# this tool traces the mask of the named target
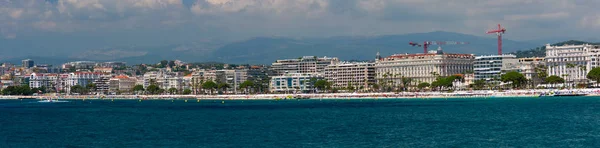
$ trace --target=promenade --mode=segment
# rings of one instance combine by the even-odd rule
[[[277,99],[394,99],[398,98],[403,99],[436,98],[469,98],[502,97],[537,97],[541,94],[557,93],[569,93],[586,94],[589,96],[600,96],[600,89],[595,88],[593,89],[577,89],[561,90],[553,89],[519,90],[493,91],[488,90],[466,91],[442,92],[415,92],[383,93],[335,93],[313,94],[256,94],[246,95],[242,94],[222,95],[52,95],[30,96],[0,96],[0,99],[17,99],[24,98],[47,99],[192,99],[221,100],[244,99],[254,100]]]

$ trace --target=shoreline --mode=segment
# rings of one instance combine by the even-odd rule
[[[498,98],[521,97],[538,97],[542,94],[555,93],[553,92],[566,93],[572,93],[585,94],[588,96],[600,96],[600,89],[596,88],[592,89],[553,90],[548,89],[540,90],[524,90],[494,91],[467,91],[445,92],[411,92],[389,93],[335,93],[313,94],[261,94],[239,95],[64,95],[60,96],[54,95],[32,96],[0,96],[0,99],[20,99],[24,98],[33,99],[108,99],[133,100],[139,99],[144,100],[169,100],[173,99],[222,100],[272,100],[295,99],[422,99],[445,98]]]

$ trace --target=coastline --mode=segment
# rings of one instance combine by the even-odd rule
[[[54,95],[30,96],[0,96],[0,99],[19,99],[23,98],[36,99],[115,99],[136,100],[134,99],[151,100],[190,99],[207,100],[264,100],[297,99],[420,99],[443,98],[497,98],[520,97],[538,97],[542,94],[555,93],[555,92],[566,93],[574,93],[585,94],[588,96],[600,96],[600,89],[595,88],[593,89],[582,89],[560,90],[547,89],[527,90],[490,91],[485,90],[471,91],[439,92],[411,92],[389,93],[336,93],[314,94],[272,94],[228,95],[64,95],[60,96]]]

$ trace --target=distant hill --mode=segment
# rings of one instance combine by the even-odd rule
[[[430,41],[460,41],[471,43],[467,45],[446,45],[442,47],[446,53],[453,53],[492,54],[497,53],[497,43],[495,38],[482,37],[464,34],[438,31],[439,32],[422,33],[399,35],[391,35],[367,37],[340,37],[322,38],[298,39],[279,37],[265,37],[255,38],[244,41],[228,44],[214,51],[212,55],[213,61],[219,61],[233,63],[254,63],[267,64],[272,62],[277,59],[294,58],[305,55],[338,57],[343,60],[370,60],[374,59],[376,52],[380,52],[383,56],[399,53],[418,53],[422,52],[422,47],[414,47],[407,45],[411,41],[417,42]],[[523,42],[504,40],[504,52],[516,51],[520,49],[526,49],[540,45]],[[431,46],[430,49],[436,49],[438,46]]]
[[[527,50],[519,50],[515,52],[511,52],[511,53],[516,55],[518,58],[529,57],[545,57],[546,55],[546,48],[545,46],[542,46],[534,48]],[[551,46],[573,45],[591,44],[594,45],[600,45],[600,43],[595,43],[582,41],[574,40],[568,40],[570,41],[565,41],[557,43],[551,44]]]
[[[415,42],[432,41],[454,41],[469,42],[469,45],[446,45],[442,46],[445,52],[452,53],[491,54],[497,54],[497,38],[489,37],[483,37],[459,33],[436,31],[436,32],[395,35],[367,36],[344,36],[321,38],[299,38],[277,37],[258,37],[236,42],[226,42],[210,41],[151,47],[137,47],[139,46],[105,48],[101,49],[88,49],[77,51],[70,51],[71,55],[57,55],[45,57],[28,57],[39,63],[46,61],[56,64],[63,61],[86,60],[102,62],[107,61],[123,61],[129,64],[152,63],[165,59],[177,59],[189,62],[202,62],[211,61],[238,64],[269,64],[278,59],[296,58],[302,56],[321,56],[338,57],[342,60],[373,60],[377,51],[383,56],[399,53],[422,53],[422,47],[414,47],[407,44],[411,41]],[[513,52],[539,46],[539,44],[515,41],[504,39],[503,44],[504,52]],[[16,58],[12,57],[1,61],[19,62],[27,57]],[[430,46],[433,51],[439,46]]]

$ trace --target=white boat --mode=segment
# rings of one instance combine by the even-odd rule
[[[59,99],[54,100],[50,98],[49,98],[45,100],[41,100],[37,102],[44,103],[57,103],[64,102],[68,102],[70,101],[65,101],[57,100]]]

